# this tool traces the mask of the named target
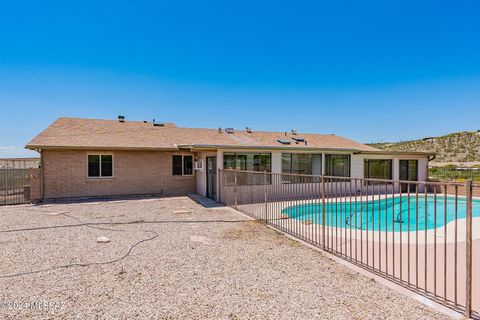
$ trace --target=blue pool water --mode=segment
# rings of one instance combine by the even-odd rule
[[[438,228],[454,220],[456,213],[459,220],[466,217],[466,202],[464,198],[458,198],[456,202],[454,197],[436,197],[436,203],[433,196],[418,196],[418,211],[417,207],[417,200],[414,196],[409,199],[405,196],[401,198],[397,197],[371,201],[356,202],[328,200],[325,206],[325,226],[386,231],[410,231],[419,230]],[[294,219],[303,220],[310,220],[314,223],[322,224],[322,203],[312,203],[292,206],[281,211]],[[473,217],[480,217],[480,200],[473,200]]]

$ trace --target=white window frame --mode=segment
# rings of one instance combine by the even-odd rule
[[[195,159],[194,155],[188,154],[173,154],[172,157],[172,176],[175,177],[190,177],[194,175],[194,165]],[[182,158],[182,173],[181,175],[177,175],[173,174],[173,157],[175,156],[181,156]],[[192,173],[190,174],[186,174],[184,173],[185,165],[185,157],[191,157],[192,159]]]
[[[112,179],[114,176],[114,158],[115,158],[113,153],[103,152],[88,152],[86,156],[86,175],[88,179]],[[100,156],[99,163],[100,168],[99,169],[100,175],[98,176],[89,176],[88,157],[91,156]],[[110,176],[102,176],[101,167],[101,156],[111,156],[112,158],[112,175]]]

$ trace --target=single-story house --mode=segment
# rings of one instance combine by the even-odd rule
[[[41,174],[40,199],[124,195],[157,194],[180,195],[195,193],[217,199],[218,170],[224,168],[264,172],[304,174],[350,177],[421,181],[427,180],[427,170],[432,154],[420,152],[388,152],[332,134],[305,134],[293,130],[286,132],[274,132],[258,131],[248,127],[244,130],[228,129],[179,128],[175,124],[141,121],[127,121],[121,115],[117,120],[106,120],[71,118],[59,118],[31,141],[25,148],[38,151],[41,156]]]

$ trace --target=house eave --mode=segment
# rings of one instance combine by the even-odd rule
[[[108,146],[62,146],[46,145],[48,146],[42,145],[28,145],[24,148],[32,150],[80,150],[84,151],[91,150],[99,150],[112,151],[116,150],[121,151],[179,151],[178,147],[165,148],[153,147],[130,147]]]
[[[407,155],[416,156],[435,156],[436,154],[432,152],[411,151],[395,151],[377,150],[379,151],[373,150],[375,151],[362,151],[358,152],[358,154],[379,155],[397,155],[399,156],[404,155],[409,156]]]
[[[204,151],[227,150],[277,150],[284,151],[288,150],[292,151],[327,152],[340,152],[353,153],[361,151],[357,149],[335,148],[323,148],[303,146],[256,146],[234,145],[220,145],[198,144],[195,145],[181,145],[177,146],[181,149],[183,148],[193,151]]]
[[[29,144],[24,148],[32,150],[87,150],[102,150],[111,151],[115,150],[122,151],[171,151],[188,150],[192,152],[197,151],[235,150],[259,150],[266,151],[270,150],[275,151],[295,151],[318,152],[336,152],[371,155],[401,155],[424,156],[434,156],[436,153],[428,152],[403,151],[365,150],[341,148],[324,148],[304,146],[256,146],[234,145],[218,145],[204,144],[182,145],[178,145],[174,147],[133,147],[111,146],[79,146],[45,145],[37,145]]]

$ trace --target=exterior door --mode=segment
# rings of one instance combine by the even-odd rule
[[[400,160],[399,163],[399,178],[400,180],[413,181],[418,181],[418,160]],[[408,192],[409,189],[411,193],[416,191],[416,184],[401,184],[401,192]]]
[[[216,169],[216,156],[212,156],[214,157],[207,157],[207,169],[206,167],[207,175],[206,173],[207,179],[207,197],[214,199],[216,199],[217,188]]]

